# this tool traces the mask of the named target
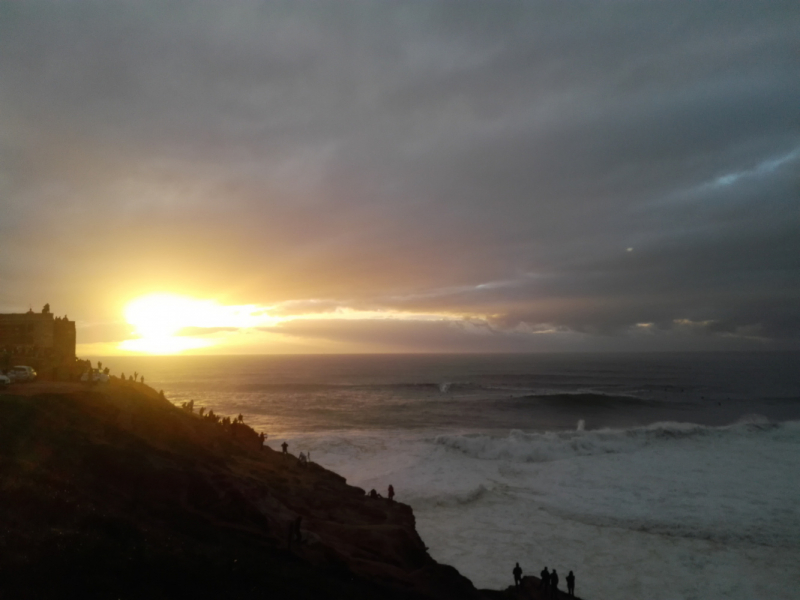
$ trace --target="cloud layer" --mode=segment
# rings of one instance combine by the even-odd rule
[[[33,2],[0,4],[0,310],[18,310],[46,302],[86,323],[118,319],[123,301],[152,291],[175,291],[235,304],[279,305],[286,314],[316,313],[341,307],[360,310],[454,315],[463,328],[444,322],[304,320],[275,326],[290,337],[364,342],[387,349],[472,350],[797,347],[800,337],[800,136],[797,40],[800,12],[797,2],[458,2],[187,2],[181,3]],[[490,333],[463,332],[477,321]]]

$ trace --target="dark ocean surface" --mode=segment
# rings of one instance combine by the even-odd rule
[[[667,419],[709,425],[724,425],[752,413],[777,421],[800,419],[800,353],[724,353],[662,354],[412,355],[385,355],[112,357],[104,360],[114,374],[138,372],[177,403],[189,399],[223,414],[244,412],[252,422],[274,433],[362,429],[401,429],[428,428],[557,430],[575,428],[578,419],[584,419],[586,429],[643,425]]]

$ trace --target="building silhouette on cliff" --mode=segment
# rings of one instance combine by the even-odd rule
[[[39,376],[45,379],[56,379],[69,378],[76,365],[76,335],[75,322],[63,317],[55,317],[47,303],[40,313],[30,310],[26,313],[18,313],[0,314],[0,369],[22,364],[30,366],[37,370]]]

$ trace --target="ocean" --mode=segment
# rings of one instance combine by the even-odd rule
[[[675,353],[669,354],[394,355],[109,357],[101,359],[113,374],[138,372],[176,404],[190,399],[222,415],[243,414],[247,423],[266,434],[273,449],[286,440],[292,453],[310,452],[312,460],[345,476],[349,483],[384,494],[391,483],[399,500],[414,507],[418,531],[436,560],[453,565],[481,588],[504,588],[513,582],[511,570],[518,561],[526,574],[537,574],[545,565],[558,571],[562,581],[571,569],[576,575],[576,594],[591,599],[795,599],[800,589],[800,353]]]

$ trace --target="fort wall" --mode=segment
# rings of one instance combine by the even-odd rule
[[[25,313],[0,314],[0,369],[6,369],[11,366],[20,364],[34,367],[42,379],[69,379],[76,365],[76,337],[75,322],[63,317],[55,317],[50,311],[49,305],[45,305],[41,313],[36,313],[31,310]]]

